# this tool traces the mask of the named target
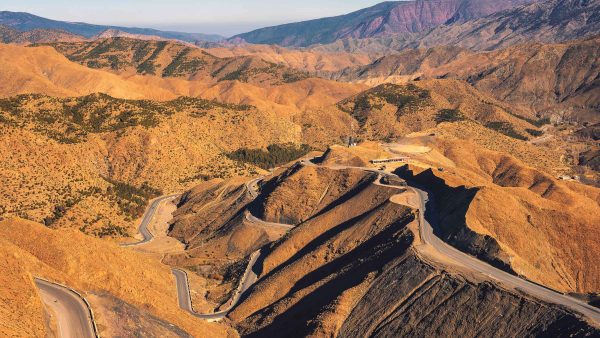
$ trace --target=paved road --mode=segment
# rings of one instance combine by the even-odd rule
[[[174,194],[172,195],[168,195],[157,198],[153,201],[148,209],[145,213],[139,226],[138,231],[143,235],[143,240],[136,242],[132,243],[120,244],[124,247],[139,245],[150,242],[154,238],[153,234],[149,231],[148,226],[155,214],[160,203],[166,200],[173,199],[180,194]]]
[[[229,304],[225,309],[214,313],[206,314],[195,313],[192,306],[187,274],[184,270],[178,269],[171,269],[176,279],[176,283],[178,298],[178,302],[180,307],[195,316],[210,321],[218,321],[224,318],[239,301],[242,295],[255,283],[258,278],[256,271],[256,264],[259,258],[265,254],[260,249],[251,254],[249,262],[238,286],[232,298],[230,299]],[[246,219],[250,222],[268,226],[284,227],[290,229],[294,227],[294,225],[280,223],[266,222],[254,216],[249,212],[246,212]],[[258,194],[256,187],[257,183],[264,178],[260,177],[249,181],[245,184],[247,192],[252,198],[256,198]]]
[[[598,325],[600,325],[600,310],[582,301],[531,282],[496,268],[476,258],[457,249],[443,241],[434,234],[432,226],[429,221],[435,221],[425,219],[426,204],[429,200],[429,196],[427,192],[411,185],[408,189],[412,189],[418,197],[419,201],[419,227],[420,235],[424,243],[431,246],[440,254],[449,258],[456,263],[474,272],[480,273],[497,282],[499,282],[506,286],[523,292],[547,302],[561,305],[571,309],[583,315]],[[360,169],[376,173],[380,176],[374,183],[379,185],[390,186],[382,183],[380,179],[385,176],[391,178],[400,179],[397,175],[377,169],[365,167],[339,166],[330,166],[329,169]],[[309,160],[303,160],[302,164],[316,166]]]
[[[576,311],[598,325],[600,324],[600,310],[584,302],[541,286],[498,269],[449,245],[435,235],[430,221],[434,222],[425,218],[426,204],[429,200],[428,192],[413,186],[409,186],[415,193],[419,201],[419,229],[422,240],[425,244],[430,246],[440,254],[450,259],[454,262],[474,272],[482,274],[507,287],[524,292],[541,300],[561,305]],[[189,287],[187,283],[187,276],[183,270],[173,270],[177,280],[178,295],[180,307],[184,308],[198,317],[210,320],[219,320],[225,317],[228,311],[236,305],[242,295],[256,280],[258,276],[252,271],[255,263],[260,255],[257,251],[252,255],[256,255],[250,261],[245,275],[242,279],[241,288],[234,298],[228,309],[214,314],[197,314],[193,312],[189,298]],[[366,167],[338,166],[328,166],[329,169],[358,169],[376,173],[380,176],[373,184],[391,186],[380,182],[381,177],[398,178],[398,176],[385,171]],[[246,188],[253,198],[258,195],[254,187],[259,178],[248,182]],[[246,216],[249,221],[258,222],[265,224],[273,224],[261,220],[248,213]],[[303,165],[316,166],[309,158],[301,161]],[[289,225],[275,223],[275,225],[289,227]]]
[[[175,275],[179,306],[193,315],[208,321],[218,321],[224,318],[239,301],[242,295],[254,284],[258,277],[254,269],[256,262],[261,255],[261,251],[257,249],[250,257],[249,262],[239,285],[230,301],[226,309],[210,314],[200,314],[195,312],[192,307],[187,273],[183,270],[179,269],[172,269],[173,274]]]
[[[70,289],[47,281],[36,278],[35,283],[39,290],[43,302],[51,314],[55,316],[60,338],[95,338],[96,336],[90,310],[87,305],[81,297]]]
[[[583,315],[597,324],[600,324],[600,310],[584,302],[579,300],[541,286],[518,277],[496,268],[472,256],[462,252],[443,241],[434,234],[432,224],[425,218],[426,204],[429,199],[428,193],[415,187],[410,187],[418,195],[420,207],[419,212],[420,234],[423,241],[433,247],[441,254],[452,259],[452,260],[473,271],[481,273],[496,281],[501,283],[506,286],[522,291],[541,300],[565,306]]]
[[[295,227],[296,226],[292,224],[278,223],[264,221],[254,216],[248,211],[247,213],[246,211],[246,220],[253,223],[260,224],[264,226],[282,227],[283,228],[291,229]]]

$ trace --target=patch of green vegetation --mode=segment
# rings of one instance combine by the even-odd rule
[[[61,204],[55,205],[51,216],[44,218],[42,222],[47,226],[50,227],[60,219],[66,214],[68,210],[85,198],[85,197],[100,193],[101,192],[100,188],[96,187],[92,187],[86,190],[80,191],[77,195],[76,193],[77,197],[69,198]]]
[[[268,169],[292,161],[305,155],[311,150],[311,147],[305,144],[300,145],[290,144],[272,144],[267,147],[267,149],[257,149],[241,148],[233,152],[227,153],[226,156],[231,159],[234,160],[252,164],[264,169]]]
[[[455,122],[463,120],[465,120],[465,116],[457,109],[443,109],[439,110],[434,119],[437,124],[444,122]]]
[[[527,140],[527,137],[524,136],[515,131],[513,125],[508,122],[502,121],[495,121],[493,122],[489,122],[485,124],[485,127],[499,132],[505,135],[516,139],[523,140]]]
[[[429,90],[419,88],[413,84],[409,84],[404,86],[393,84],[383,84],[359,94],[352,98],[344,100],[336,105],[339,109],[353,116],[359,123],[361,127],[365,124],[371,111],[382,109],[387,103],[396,107],[396,117],[398,118],[408,113],[416,111],[421,108],[432,104]]]
[[[104,177],[102,178],[111,184],[106,192],[107,196],[116,203],[123,214],[130,220],[136,219],[142,215],[150,199],[162,195],[162,191],[152,187],[145,181],[141,186],[137,187],[126,183],[113,180]]]
[[[529,128],[525,129],[526,132],[535,137],[539,137],[539,136],[543,135],[543,132],[535,129],[530,129]]]
[[[109,221],[108,225],[104,226],[103,226],[99,229],[92,231],[93,235],[100,238],[109,237],[115,238],[116,237],[129,237],[129,235],[126,229],[126,228],[119,226],[113,224]]]
[[[141,74],[148,74],[155,75],[156,70],[156,66],[155,62],[157,58],[167,45],[168,41],[159,41],[156,45],[156,47],[150,57],[147,59],[137,67],[137,72]]]
[[[90,133],[121,132],[129,128],[137,127],[152,128],[157,127],[164,118],[178,112],[187,113],[196,118],[201,118],[213,113],[224,113],[224,111],[234,111],[234,119],[244,115],[236,113],[252,110],[254,106],[230,104],[196,98],[182,97],[167,102],[158,102],[146,100],[130,100],[114,98],[105,94],[93,94],[76,98],[56,98],[40,95],[21,95],[0,100],[0,124],[30,129],[47,137],[62,143],[75,143],[84,141]]]
[[[208,63],[204,60],[196,57],[194,58],[188,58],[189,53],[191,52],[191,48],[185,48],[177,54],[173,60],[163,71],[162,76],[165,77],[176,76],[174,77],[188,75],[196,72]]]

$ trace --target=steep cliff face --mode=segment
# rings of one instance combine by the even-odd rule
[[[459,22],[488,15],[492,13],[523,4],[532,2],[532,0],[504,0],[500,1],[488,0],[481,1],[469,0],[418,0],[405,2],[404,1],[386,2],[345,15],[277,26],[260,29],[235,36],[233,39],[237,41],[242,40],[253,43],[279,44],[285,46],[307,46],[313,44],[319,44],[330,43],[341,38],[364,38],[401,33],[421,32],[442,24],[448,21],[453,22]]]

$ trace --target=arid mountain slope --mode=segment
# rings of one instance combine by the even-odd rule
[[[443,26],[438,27],[427,33],[419,42],[419,47],[426,47],[440,45],[456,45],[477,50],[490,50],[533,41],[547,43],[561,42],[595,35],[600,32],[600,0],[549,0],[532,4],[493,14],[484,18],[470,21],[464,24]]]
[[[534,169],[506,154],[484,150],[474,144],[450,138],[448,133],[442,132],[441,140],[433,143],[454,165],[444,167],[444,171],[428,170],[415,166],[412,174],[401,175],[427,186],[433,194],[441,227],[438,235],[462,250],[500,266],[509,267],[528,278],[561,291],[587,293],[594,293],[598,288],[598,265],[592,262],[597,249],[593,243],[600,234],[595,228],[599,194],[598,189],[575,183],[561,182],[542,171]],[[435,161],[430,163],[435,167],[440,166]]]
[[[578,40],[562,44],[532,44],[520,45],[490,52],[474,52],[458,47],[439,47],[427,49],[417,49],[386,56],[367,66],[345,70],[333,76],[334,79],[346,81],[359,81],[374,84],[381,82],[404,82],[408,79],[421,78],[452,78],[467,81],[476,88],[493,96],[501,101],[526,107],[533,113],[549,117],[553,114],[561,113],[565,110],[570,110],[569,114],[582,120],[596,120],[600,118],[597,113],[600,106],[600,88],[598,84],[600,49],[600,37],[596,36],[585,40]]]
[[[225,337],[236,334],[230,329],[223,325],[198,320],[178,308],[173,276],[167,267],[141,254],[86,236],[78,231],[58,231],[49,229],[40,224],[17,219],[0,220],[0,248],[3,270],[0,289],[1,303],[0,333],[4,336],[43,336],[49,333],[45,324],[46,318],[38,292],[33,282],[33,277],[40,277],[68,285],[83,293],[87,297],[96,316],[101,319],[128,306],[138,308],[138,316],[129,317],[130,320],[139,320],[138,333],[145,336],[160,335],[174,337],[183,332],[193,336],[214,336]],[[117,301],[118,305],[108,311],[101,305],[108,300]],[[99,325],[100,335],[106,335],[105,328]],[[151,317],[162,319],[163,325],[157,320],[148,322]]]
[[[357,123],[353,127],[358,136],[371,140],[391,140],[409,133],[432,128],[445,121],[473,120],[491,129],[497,130],[514,138],[524,140],[528,139],[536,128],[533,124],[536,120],[529,120],[499,101],[479,92],[464,82],[453,80],[429,80],[412,82],[405,85],[399,85],[386,83],[352,96],[338,103],[337,108],[353,117]]]
[[[357,53],[335,52],[331,53],[327,52],[315,52],[309,49],[290,49],[274,45],[260,45],[246,44],[232,45],[227,44],[204,49],[210,54],[223,58],[252,55],[256,56],[266,61],[283,65],[293,68],[310,72],[323,71],[339,71],[345,68],[366,65],[375,60],[368,55]]]
[[[71,60],[95,69],[106,69],[120,73],[126,73],[156,75],[163,77],[178,77],[188,79],[210,81],[236,80],[266,85],[270,85],[293,82],[307,78],[307,73],[264,61],[258,57],[246,56],[227,58],[221,59],[209,54],[198,48],[171,41],[152,41],[118,37],[110,38],[81,43],[60,43],[48,44]]]
[[[51,47],[23,47],[0,44],[0,64],[12,65],[4,68],[0,72],[0,96],[5,97],[21,94],[40,93],[55,96],[78,96],[101,92],[118,98],[137,99],[168,100],[183,96],[199,97],[237,104],[250,104],[262,109],[288,113],[313,108],[327,106],[365,89],[365,85],[342,84],[332,81],[313,78],[272,87],[261,86],[235,81],[223,81],[216,83],[176,78],[165,78],[154,76],[130,75],[119,75],[100,70],[91,69],[70,61]]]
[[[0,42],[3,43],[28,44],[33,43],[43,43],[61,41],[66,41],[73,42],[82,41],[86,38],[82,36],[72,34],[65,31],[59,30],[36,29],[22,32],[7,26],[0,25]]]
[[[469,19],[478,18],[486,15],[522,4],[531,2],[531,0],[487,0],[483,1],[465,0],[417,0],[415,1],[393,1],[383,2],[374,6],[341,16],[319,19],[264,28],[235,36],[231,40],[240,40],[252,43],[269,44],[275,44],[285,46],[306,46],[314,44],[327,44],[346,37],[357,38],[364,38],[389,35],[396,33],[408,33],[425,31],[446,22],[462,22]]]
[[[529,42],[558,43],[597,35],[600,31],[600,2],[596,0],[587,1],[573,0],[551,0],[541,1],[492,14],[483,18],[470,20],[465,22],[450,22],[436,27],[426,32],[409,34],[399,34],[388,36],[363,39],[346,39],[322,46],[313,46],[315,51],[339,51],[355,52],[379,55],[392,53],[410,48],[426,48],[440,46],[458,46],[474,50],[491,50]]]
[[[262,249],[268,253],[260,265],[260,280],[230,315],[243,336],[265,336],[274,335],[307,336],[408,335],[415,330],[455,332],[472,336],[479,332],[493,332],[501,327],[504,332],[527,332],[533,335],[562,331],[594,334],[595,330],[561,309],[503,289],[470,275],[463,275],[437,263],[423,260],[413,247],[419,243],[414,210],[390,202],[389,198],[402,190],[372,184],[378,176],[352,169],[339,171],[323,168],[294,166],[262,185],[260,194],[253,208],[268,221],[285,221],[298,225],[278,241]],[[300,196],[311,208],[299,208],[296,202]],[[463,321],[451,313],[473,316],[473,320]],[[343,190],[328,190],[342,185]],[[348,184],[326,184],[339,181]],[[195,213],[187,208],[190,218]]]
[[[61,99],[37,95],[21,96],[0,101],[0,126],[2,132],[0,152],[4,159],[0,176],[8,183],[2,186],[2,214],[26,217],[40,222],[47,218],[47,225],[76,227],[87,233],[103,236],[120,237],[132,233],[134,219],[140,216],[148,199],[156,194],[180,191],[184,187],[212,177],[226,177],[255,173],[256,168],[225,157],[228,153],[243,148],[265,148],[271,144],[303,143],[302,119],[295,121],[293,116],[283,116],[277,113],[260,111],[250,106],[235,106],[197,99],[186,98],[160,103],[155,102],[122,100],[99,94],[78,98]],[[24,192],[14,196],[16,190]]]

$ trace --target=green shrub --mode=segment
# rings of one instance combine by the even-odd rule
[[[502,121],[495,121],[493,122],[489,122],[485,124],[486,127],[493,130],[497,131],[505,135],[516,139],[523,140],[527,140],[527,137],[524,136],[520,134],[515,131],[513,125],[508,122]]]
[[[444,122],[455,122],[460,121],[465,119],[464,115],[457,109],[440,109],[434,118],[437,124]]]
[[[531,129],[527,128],[526,131],[526,132],[535,137],[539,137],[539,136],[543,135],[543,132],[535,129]]]
[[[311,150],[310,146],[303,144],[299,146],[292,144],[273,144],[268,146],[266,150],[262,149],[255,149],[241,148],[235,151],[226,154],[227,157],[234,160],[253,164],[261,168],[266,169],[272,168],[285,163],[289,162],[305,155]]]

